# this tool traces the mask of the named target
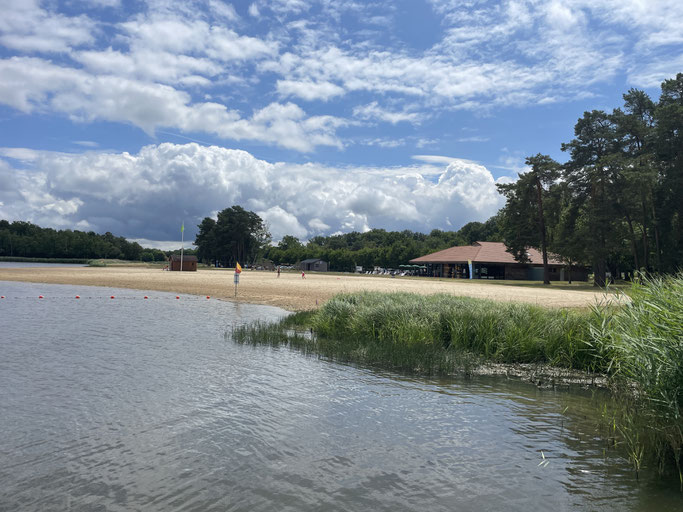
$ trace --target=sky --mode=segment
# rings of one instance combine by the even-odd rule
[[[235,204],[257,213],[266,221],[275,242],[288,233],[306,241],[312,237],[377,228],[429,232],[433,229],[454,230],[471,221],[485,221],[504,205],[495,183],[513,181],[525,168],[525,157],[542,153],[566,162],[559,145],[572,139],[574,123],[588,110],[617,108],[630,88],[642,89],[657,99],[661,82],[683,71],[683,3],[679,0],[507,0],[253,0],[0,0],[0,219],[26,220],[44,227],[115,233],[148,247],[177,248],[183,222],[185,240],[193,241],[201,220]]]

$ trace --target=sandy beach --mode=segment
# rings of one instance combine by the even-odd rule
[[[337,293],[362,291],[403,292],[426,294],[445,293],[455,295],[506,301],[531,303],[549,307],[585,307],[605,299],[604,293],[584,290],[564,290],[552,287],[518,286],[503,285],[487,282],[398,277],[394,278],[364,275],[307,274],[303,280],[300,273],[283,273],[279,279],[274,272],[260,271],[244,271],[241,275],[237,298],[234,297],[233,271],[225,269],[201,269],[196,272],[170,272],[152,268],[135,267],[40,268],[0,268],[0,281],[19,281],[90,286],[103,286],[141,290],[150,290],[207,296],[214,298],[277,306],[292,311],[298,311],[316,308]]]

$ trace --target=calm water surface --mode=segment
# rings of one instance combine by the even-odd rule
[[[541,390],[521,382],[500,379],[440,380],[412,379],[324,361],[284,349],[235,345],[228,336],[232,326],[259,319],[275,319],[286,313],[278,309],[160,293],[71,286],[0,282],[0,354],[0,511],[155,511],[444,510],[682,510],[683,500],[670,481],[665,486],[645,477],[638,484],[626,462],[607,452],[596,433],[593,401],[587,393]]]

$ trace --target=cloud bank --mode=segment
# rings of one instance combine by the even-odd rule
[[[451,159],[448,164],[423,164],[395,168],[353,167],[338,168],[314,164],[271,163],[256,158],[247,152],[191,143],[183,145],[165,143],[143,147],[137,154],[92,152],[70,154],[14,148],[0,148],[0,218],[32,221],[42,226],[111,232],[125,237],[164,241],[178,239],[180,225],[184,221],[188,240],[196,234],[196,226],[204,216],[214,216],[219,210],[237,204],[256,212],[266,220],[275,239],[290,234],[305,240],[313,236],[378,228],[428,232],[434,229],[455,229],[470,221],[487,219],[502,206],[503,200],[496,191],[494,178],[486,168],[470,161]]]

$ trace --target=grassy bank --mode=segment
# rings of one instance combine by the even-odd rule
[[[675,277],[651,279],[642,284],[634,284],[631,292],[631,303],[617,309],[594,309],[589,342],[597,358],[603,361],[624,405],[614,421],[629,451],[629,457],[637,473],[642,462],[653,455],[660,466],[675,465],[683,492],[683,415],[683,273]]]
[[[396,370],[430,374],[449,374],[461,371],[463,361],[469,366],[483,362],[504,363],[540,363],[591,371],[603,371],[593,349],[584,342],[590,335],[589,312],[549,309],[527,304],[502,303],[486,300],[440,294],[427,296],[399,293],[365,292],[337,295],[317,311],[293,314],[277,324],[255,324],[236,331],[235,336],[238,341],[278,344],[285,343],[307,352],[316,352],[324,356]]]
[[[654,462],[661,468],[676,467],[683,487],[683,474],[680,470],[683,445],[683,273],[673,277],[650,280],[629,290],[631,301],[618,307],[610,304],[596,305],[591,311],[553,310],[531,305],[505,303],[446,295],[423,296],[407,294],[360,293],[337,295],[317,311],[294,314],[275,324],[256,324],[235,330],[234,339],[239,342],[284,345],[324,357],[394,370],[431,374],[467,373],[483,363],[536,363],[606,374],[621,405],[611,416],[612,435],[618,436],[637,472],[645,461]]]

